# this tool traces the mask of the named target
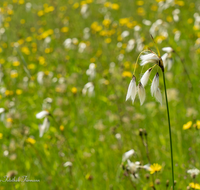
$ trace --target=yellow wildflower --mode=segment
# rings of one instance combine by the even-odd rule
[[[75,87],[74,86],[71,90],[72,93],[75,94],[77,93],[77,88]]]
[[[102,23],[105,27],[107,27],[111,24],[111,20],[109,19],[104,19]]]
[[[2,57],[0,60],[0,64],[4,64],[5,62],[5,61]]]
[[[19,0],[18,3],[19,4],[24,4],[24,0]]]
[[[36,140],[35,142],[35,139],[29,137],[29,138],[26,139],[26,142],[32,144],[32,145],[35,144]]]
[[[187,123],[183,125],[183,130],[187,130],[187,129],[191,128],[192,124],[192,121],[191,121],[187,122]]]
[[[69,31],[69,28],[67,27],[62,27],[61,30],[61,32],[65,33]]]
[[[13,119],[12,118],[8,118],[5,120],[9,123],[12,123],[13,121]]]
[[[0,134],[0,139],[4,138],[3,137],[3,134],[1,132]]]
[[[119,9],[119,5],[115,3],[111,5],[111,8],[114,10],[118,10]]]
[[[77,9],[79,7],[79,3],[78,2],[74,4],[73,7],[75,9]]]
[[[21,19],[20,22],[21,24],[25,24],[25,19]]]
[[[24,54],[29,55],[30,53],[30,51],[28,47],[22,47],[21,50]]]
[[[26,38],[27,43],[28,42],[31,42],[32,40],[32,36],[31,38],[30,36]]]
[[[14,61],[13,64],[13,66],[17,66],[16,67],[20,65],[20,62],[18,61]]]
[[[62,124],[60,127],[60,131],[64,131],[64,126]]]
[[[111,42],[112,41],[111,38],[106,38],[105,40],[105,44],[106,42],[107,44]]]
[[[132,73],[128,71],[124,71],[122,74],[122,77],[127,77],[131,78],[132,77]]]
[[[152,164],[154,165],[151,165],[149,170],[150,172],[150,174],[152,174],[161,170],[162,168],[162,166],[156,163]]]
[[[193,183],[193,182],[188,185],[193,189],[200,189],[200,184],[196,183]]]
[[[38,11],[37,15],[40,17],[44,15],[44,11],[43,10],[39,10],[41,11]]]
[[[197,129],[200,129],[200,120],[197,120],[196,123]]]
[[[34,66],[36,65],[32,63],[28,65],[28,69],[31,69],[29,70],[35,69],[36,66]]]
[[[10,74],[11,78],[17,78],[18,76],[18,74],[16,70],[12,70]]]
[[[16,92],[17,95],[21,95],[22,94],[22,90],[21,89],[17,89]]]

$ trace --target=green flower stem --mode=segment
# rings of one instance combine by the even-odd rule
[[[170,142],[171,156],[171,160],[172,174],[172,181],[173,185],[171,186],[173,186],[173,190],[174,190],[174,174],[173,159],[173,154],[172,139],[171,131],[170,118],[169,111],[168,102],[166,88],[165,77],[164,70],[163,72],[163,78],[165,93],[166,102],[167,110],[168,120],[169,132]]]

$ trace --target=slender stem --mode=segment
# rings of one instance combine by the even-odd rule
[[[170,120],[169,110],[168,103],[166,88],[165,77],[164,70],[163,72],[163,78],[165,93],[166,102],[167,110],[168,119],[169,131],[170,142],[171,156],[171,160],[172,174],[172,181],[173,185],[171,186],[173,186],[173,190],[174,190],[174,173],[173,160],[173,156],[172,141],[171,129]]]

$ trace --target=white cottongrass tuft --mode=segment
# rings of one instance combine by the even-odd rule
[[[161,57],[163,61],[164,69],[167,65],[167,63],[168,53],[166,53]]]
[[[42,137],[44,133],[45,132],[49,129],[50,123],[47,117],[45,117],[45,118],[42,125],[39,125],[39,136]]]
[[[138,93],[140,101],[141,106],[144,102],[146,97],[146,95],[145,90],[141,82],[140,81],[138,88]]]
[[[187,174],[188,172],[191,176],[192,177],[197,176],[200,172],[200,170],[199,170],[195,168],[196,169],[193,169],[187,170]]]
[[[63,166],[66,167],[72,167],[73,163],[72,165],[72,162],[68,161],[64,163]]]
[[[163,48],[162,49],[162,50],[168,53],[170,53],[174,51],[171,47],[165,47]]]
[[[42,111],[36,114],[36,118],[41,119],[49,115],[49,112],[45,110]]]
[[[129,85],[126,98],[126,102],[130,97],[132,101],[133,104],[137,93],[136,81],[136,77],[133,75],[132,79]]]
[[[147,53],[149,54],[141,55],[140,57],[141,61],[140,65],[142,66],[147,64],[148,63],[153,63],[158,64],[158,63],[160,59],[156,54],[152,53]]]
[[[128,151],[123,154],[122,158],[122,162],[124,162],[130,158],[130,157],[134,155],[135,151],[132,149]]]
[[[152,68],[151,68],[147,70],[143,75],[140,81],[142,83],[143,87],[145,87],[148,81]]]
[[[157,101],[162,105],[162,96],[161,92],[159,88],[158,87],[154,95]]]
[[[153,96],[156,92],[159,86],[159,75],[157,72],[152,82],[151,87],[151,95]]]
[[[134,163],[129,160],[127,160],[127,166],[128,164],[127,169],[133,174],[135,174],[137,171],[139,167],[140,169],[140,162],[138,162],[138,161]]]

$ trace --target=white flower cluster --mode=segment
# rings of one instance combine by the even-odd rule
[[[137,77],[133,76],[128,88],[127,96],[126,97],[126,102],[130,97],[132,101],[132,103],[134,103],[135,98],[137,93],[138,93],[141,106],[144,102],[146,97],[145,89],[144,88],[146,85],[149,79],[150,74],[152,70],[152,68],[149,68],[143,75],[141,79],[140,80],[138,87],[136,85],[136,78]],[[162,106],[162,96],[161,92],[159,88],[159,74],[157,73],[154,78],[151,85],[151,93]],[[140,65],[142,66],[145,65],[150,62],[152,63],[159,64],[160,59],[157,55],[153,53],[148,53],[150,54],[143,55],[141,56],[141,60],[142,60]]]
[[[145,88],[143,88],[147,85],[149,78],[149,77],[153,68],[154,67],[151,67],[145,72],[141,78],[139,83],[137,87],[136,82],[136,77],[133,75],[132,79],[129,85],[126,97],[126,101],[129,99],[131,99],[133,104],[137,93],[139,93],[138,94],[141,106],[144,103],[146,96]],[[140,65],[143,66],[149,63],[153,63],[154,65],[158,65],[164,73],[164,69],[168,64],[168,69],[171,68],[171,64],[168,60],[174,50],[170,47],[166,47],[161,50],[167,52],[161,57],[154,53],[150,53],[146,54],[140,56],[141,61]],[[151,95],[154,96],[157,101],[162,105],[162,95],[159,86],[159,73],[157,72],[153,79],[151,86]]]
[[[50,123],[48,117],[50,115],[48,111],[44,110],[36,114],[36,118],[39,119],[45,118],[44,119],[43,124],[39,125],[39,136],[42,137],[44,133],[45,132],[49,129]]]

